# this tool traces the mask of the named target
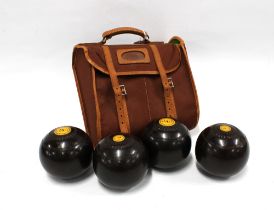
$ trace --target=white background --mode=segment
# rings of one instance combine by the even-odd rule
[[[23,0],[0,0],[0,130],[0,209],[162,209],[273,209],[274,179],[273,99],[274,81],[274,5],[272,0],[206,0],[171,0],[167,1],[153,0],[148,1],[104,0],[91,1],[85,0]],[[72,47],[79,42],[96,42],[100,40],[102,31],[119,26],[134,26],[145,30],[150,34],[151,40],[167,40],[174,35],[179,35],[185,39],[187,46],[191,65],[198,91],[201,109],[201,115],[199,126],[191,132],[193,139],[192,156],[188,164],[180,170],[168,173],[153,171],[139,186],[127,192],[119,193],[108,190],[99,184],[95,175],[71,183],[61,182],[50,178],[40,165],[38,154],[39,144],[44,135],[56,126],[71,125],[84,128],[75,84],[71,66]],[[205,127],[218,122],[226,122],[238,126],[248,137],[251,149],[250,157],[247,167],[239,174],[228,180],[213,179],[202,175],[195,167],[194,146],[198,135]],[[114,39],[110,43],[130,43],[140,38],[126,35]]]

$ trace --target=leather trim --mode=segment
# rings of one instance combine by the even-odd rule
[[[96,77],[95,70],[93,66],[91,66],[92,76],[92,87],[94,95],[95,102],[96,116],[96,137],[97,139],[101,139],[102,138],[101,125],[101,118],[100,107],[99,105],[97,92],[96,85]]]
[[[180,48],[181,48],[183,52],[187,62],[187,67],[189,67],[185,69],[187,69],[190,76],[192,86],[194,95],[196,108],[197,117],[196,126],[199,120],[200,114],[200,112],[199,103],[197,91],[196,86],[194,82],[194,81],[190,65],[187,52],[186,49],[185,43],[183,39],[178,36],[173,36],[169,41],[170,44],[173,40],[175,40],[179,41]]]
[[[118,49],[117,52],[117,56],[119,64],[125,64],[142,63],[150,63],[150,60],[148,52],[146,48],[134,48],[132,49]],[[138,52],[142,54],[143,54],[144,58],[142,59],[125,59],[123,56],[124,53],[129,53],[131,52]]]
[[[83,49],[85,56],[88,62],[95,67],[95,69],[100,71],[105,74],[109,75],[109,74],[108,70],[98,65],[89,55],[87,46],[85,46],[81,44],[75,46],[76,49]],[[159,71],[155,70],[151,70],[149,71],[139,71],[121,72],[116,72],[117,74],[117,76],[122,76],[139,75],[159,75]],[[168,69],[166,69],[167,74],[173,72],[177,70],[180,65],[181,61],[181,53],[178,47],[178,51],[180,54],[180,59],[177,65],[172,68]]]

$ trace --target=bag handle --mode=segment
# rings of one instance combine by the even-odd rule
[[[133,27],[118,27],[104,32],[102,35],[103,38],[101,42],[103,44],[105,44],[107,40],[112,38],[114,36],[122,34],[133,34],[141,36],[143,38],[143,42],[149,42],[149,38],[148,34],[144,31]]]

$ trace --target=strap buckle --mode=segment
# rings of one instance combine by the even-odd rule
[[[175,87],[173,82],[172,77],[168,77],[170,78],[166,78],[168,79],[168,83],[171,88],[174,88]]]
[[[121,93],[123,96],[127,95],[127,91],[126,90],[125,85],[119,85],[121,92]]]

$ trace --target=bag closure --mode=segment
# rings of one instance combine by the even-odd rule
[[[80,44],[75,46],[75,48],[83,49],[85,56],[86,60],[97,70],[106,75],[110,75],[109,74],[103,50],[103,46],[108,46],[113,62],[114,68],[115,66],[117,76],[146,75],[160,75],[158,69],[153,53],[150,47],[152,45],[158,46],[160,56],[164,67],[167,74],[171,73],[177,70],[180,65],[181,61],[181,52],[178,45],[171,44],[149,44],[115,45],[103,45],[94,43],[92,44]]]
[[[116,69],[114,64],[112,55],[109,46],[103,45],[102,47],[106,64],[108,70],[108,74],[110,77],[113,90],[115,95],[115,99],[116,107],[118,118],[120,131],[123,133],[130,133],[130,124],[128,114],[126,98],[127,93],[125,85],[119,83]],[[166,111],[166,116],[171,118],[177,119],[177,114],[174,97],[173,90],[174,86],[173,82],[171,78],[167,76],[167,72],[164,65],[159,51],[156,45],[151,44],[149,46],[151,50],[152,54],[152,58],[149,58],[150,61],[153,57],[157,67],[157,71],[159,72],[164,92],[164,96]],[[122,51],[126,52],[147,52],[143,54],[144,59],[147,60],[148,50],[144,48],[136,48],[136,51],[132,49]],[[142,56],[138,57],[138,60],[143,60]],[[121,57],[121,49],[118,53]],[[136,55],[130,55],[134,57]]]

